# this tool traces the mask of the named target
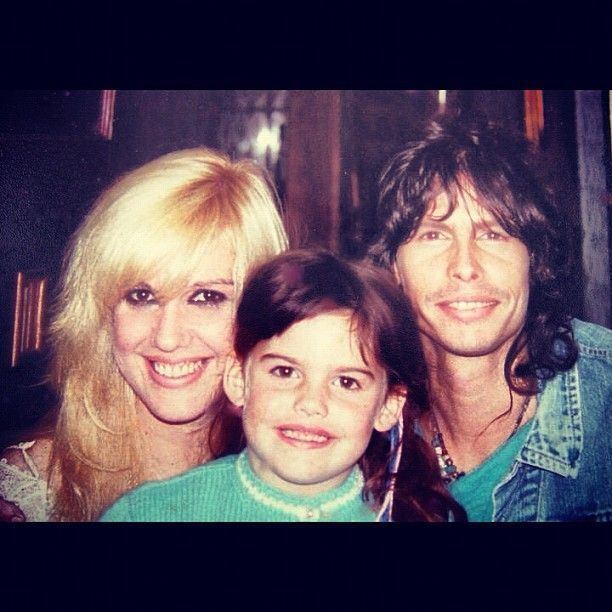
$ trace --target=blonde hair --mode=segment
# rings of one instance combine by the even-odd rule
[[[61,290],[50,329],[50,338],[54,356],[51,375],[60,395],[60,405],[53,445],[50,476],[55,492],[54,518],[58,520],[92,520],[123,492],[143,481],[138,432],[135,423],[136,396],[120,374],[112,354],[110,329],[112,310],[128,288],[153,276],[161,279],[162,291],[172,292],[184,285],[206,253],[211,241],[222,234],[228,237],[235,253],[233,277],[237,298],[241,292],[244,278],[252,267],[287,248],[287,238],[277,209],[278,201],[275,190],[265,171],[250,161],[233,162],[225,155],[202,147],[167,154],[123,176],[100,196],[73,236],[65,258]]]

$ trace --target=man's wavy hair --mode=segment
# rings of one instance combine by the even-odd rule
[[[567,245],[560,216],[533,169],[534,157],[525,139],[481,118],[467,118],[458,116],[431,121],[422,140],[413,143],[393,158],[381,176],[376,238],[369,250],[369,256],[376,264],[391,268],[399,247],[411,238],[435,198],[442,192],[448,193],[450,204],[446,217],[456,208],[458,195],[467,188],[474,190],[481,205],[490,211],[506,232],[525,243],[530,256],[530,295],[526,319],[523,329],[509,350],[505,364],[505,374],[510,387],[520,393],[533,392],[537,387],[537,381],[552,378],[557,372],[570,369],[578,358],[569,317],[565,310],[562,295],[563,277],[567,269]],[[526,358],[519,363],[517,358],[526,347]]]
[[[248,279],[237,312],[234,350],[243,363],[258,343],[284,332],[295,323],[323,313],[345,310],[352,312],[352,322],[360,342],[360,350],[365,363],[375,362],[386,371],[388,392],[395,390],[407,396],[403,411],[403,419],[411,419],[416,406],[423,407],[426,403],[426,369],[416,326],[407,300],[389,273],[369,263],[357,263],[346,261],[323,249],[303,249],[286,252],[273,258],[254,271]],[[389,486],[394,488],[393,521],[447,522],[450,512],[456,520],[465,520],[465,512],[451,497],[439,477],[439,469],[435,457],[431,457],[426,444],[410,427],[405,427],[401,442],[402,448],[401,464],[397,473],[388,474],[393,452],[389,433],[374,431],[360,464],[365,480],[364,497],[377,511],[382,506]]]

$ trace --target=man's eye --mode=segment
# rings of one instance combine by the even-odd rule
[[[270,373],[277,377],[282,378],[293,378],[297,377],[297,373],[293,367],[287,366],[274,366],[270,371]]]
[[[212,306],[216,306],[220,305],[228,299],[226,294],[219,291],[207,289],[201,289],[194,293],[190,299],[190,302],[197,304]]]
[[[496,241],[501,240],[505,240],[506,236],[505,234],[497,231],[491,230],[485,232],[480,236],[485,240]]]
[[[125,298],[127,302],[136,305],[151,303],[155,303],[155,298],[151,290],[144,288],[138,288],[131,290],[127,293]]]
[[[421,234],[420,234],[419,238],[424,241],[432,241],[444,239],[445,236],[441,232],[437,231],[428,231]]]
[[[334,380],[333,384],[347,390],[356,390],[361,389],[361,385],[355,378],[346,376],[341,376]]]

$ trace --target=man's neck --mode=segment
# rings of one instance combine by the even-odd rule
[[[445,445],[455,463],[460,470],[467,471],[478,465],[504,442],[512,432],[525,398],[511,392],[504,373],[504,365],[507,351],[501,350],[489,355],[474,357],[453,355],[424,341],[424,347],[429,373],[430,406],[438,428],[443,434]],[[431,434],[434,427],[429,415],[425,415],[421,423],[424,430]],[[534,407],[531,402],[524,417],[522,423],[533,414]],[[506,414],[512,404],[512,410]]]

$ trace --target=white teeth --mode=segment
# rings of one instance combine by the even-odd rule
[[[170,378],[179,378],[191,374],[202,367],[202,360],[197,361],[183,362],[174,364],[170,364],[161,362],[152,362],[155,372],[162,376]]]
[[[312,442],[317,442],[321,443],[327,441],[328,439],[326,436],[294,430],[283,429],[282,431],[283,435],[289,438],[294,439],[301,441]]]
[[[495,302],[470,301],[456,301],[449,303],[449,307],[459,310],[469,310],[473,309],[482,308],[493,304]]]

